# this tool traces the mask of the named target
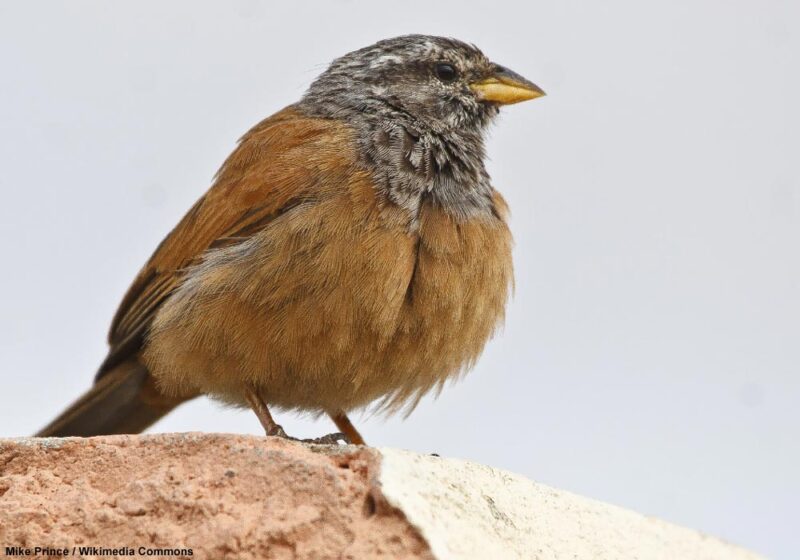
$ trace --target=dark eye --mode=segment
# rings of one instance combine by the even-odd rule
[[[451,82],[455,80],[458,76],[458,72],[454,66],[448,63],[437,63],[435,67],[435,73],[438,79],[444,82]]]

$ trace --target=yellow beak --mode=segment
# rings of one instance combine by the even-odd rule
[[[533,83],[512,71],[496,64],[494,75],[479,81],[471,83],[469,87],[481,101],[491,102],[506,105],[534,99],[545,95],[544,91]]]

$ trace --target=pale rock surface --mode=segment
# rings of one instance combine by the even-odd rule
[[[481,465],[387,449],[306,445],[274,438],[192,433],[52,439],[21,438],[0,440],[0,547],[76,547],[131,548],[138,553],[119,557],[139,557],[139,549],[192,549],[192,557],[250,559],[369,559],[373,558],[474,559],[756,560],[758,556],[696,532],[531,482],[523,477]]]
[[[518,475],[483,465],[450,459],[439,459],[391,449],[382,449],[381,489],[385,498],[404,513],[411,524],[417,527],[437,559],[626,560],[758,560],[759,556],[696,531],[680,527],[627,510],[536,483]]]

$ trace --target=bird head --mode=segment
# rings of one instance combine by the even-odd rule
[[[422,35],[407,35],[380,41],[372,45],[349,53],[333,61],[327,70],[313,82],[304,98],[305,103],[314,105],[332,117],[346,117],[354,113],[411,121],[417,127],[440,133],[461,129],[483,129],[497,114],[500,106],[537,98],[545,94],[538,86],[514,72],[488,59],[477,47],[454,39]]]

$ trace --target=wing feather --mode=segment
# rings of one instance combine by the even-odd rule
[[[201,258],[205,251],[245,240],[260,230],[278,215],[314,196],[312,189],[313,181],[304,180],[305,161],[297,161],[298,157],[311,158],[307,146],[319,144],[320,138],[336,143],[348,140],[349,128],[337,121],[306,117],[291,106],[259,123],[243,136],[237,147],[220,169],[211,188],[200,198],[161,243],[139,273],[123,299],[113,319],[108,337],[110,350],[98,373],[98,378],[115,365],[140,350],[146,331],[159,307],[181,283],[183,271]]]

